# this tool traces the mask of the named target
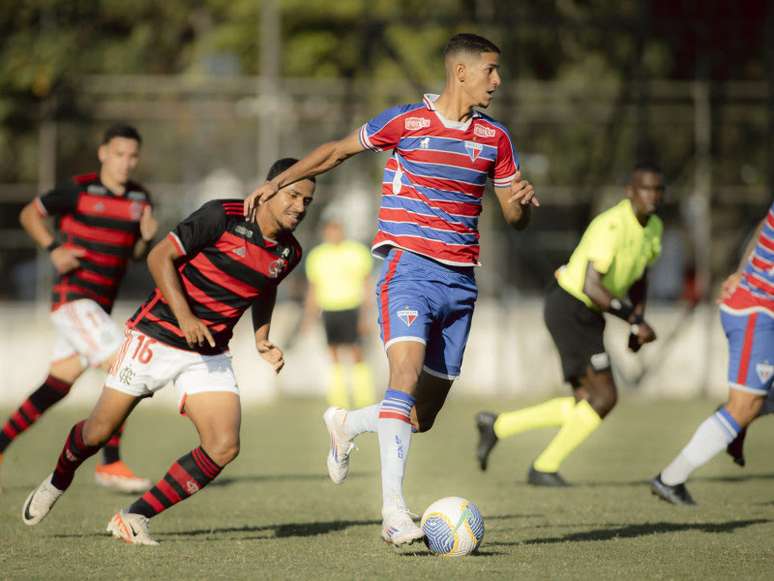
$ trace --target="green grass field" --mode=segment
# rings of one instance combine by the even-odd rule
[[[375,578],[642,579],[690,579],[771,578],[774,574],[774,467],[770,443],[774,437],[774,419],[763,419],[748,436],[748,467],[740,470],[725,456],[717,458],[692,479],[690,489],[700,506],[694,509],[677,508],[652,498],[644,481],[669,461],[713,407],[713,402],[640,402],[625,394],[621,405],[594,436],[565,463],[562,472],[575,486],[564,490],[535,489],[524,484],[526,469],[553,431],[535,432],[500,442],[487,474],[479,473],[473,457],[475,434],[472,415],[481,408],[503,410],[530,403],[452,399],[432,431],[413,439],[406,490],[411,507],[420,514],[431,501],[452,494],[477,502],[486,520],[486,535],[479,554],[461,559],[438,559],[419,544],[397,552],[380,540],[378,457],[374,434],[360,437],[350,479],[337,488],[328,481],[323,460],[329,443],[320,416],[324,406],[320,401],[286,400],[247,412],[242,427],[242,454],[209,488],[152,521],[152,533],[162,544],[158,547],[127,547],[102,533],[111,514],[134,499],[98,488],[93,482],[93,459],[81,469],[72,488],[43,523],[31,529],[22,525],[19,512],[25,496],[52,468],[69,426],[84,414],[71,410],[54,410],[10,448],[1,472],[6,491],[0,497],[0,579],[66,578],[172,578],[371,579]],[[195,446],[196,436],[187,419],[140,406],[128,425],[124,455],[134,468],[156,481],[172,461]]]

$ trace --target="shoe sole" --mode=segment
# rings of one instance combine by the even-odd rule
[[[331,444],[329,450],[326,460],[326,465],[330,479],[334,484],[339,485],[345,481],[348,475],[348,468],[343,476],[338,480],[335,476],[331,466],[337,467],[338,465],[334,459],[334,450],[336,446],[336,439],[334,435],[335,428],[333,424],[334,416],[335,412],[339,409],[334,406],[330,406],[323,414],[323,418],[327,431],[328,431]]]

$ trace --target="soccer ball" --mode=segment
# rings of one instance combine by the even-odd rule
[[[478,549],[484,537],[484,521],[476,505],[468,500],[458,497],[445,497],[434,502],[427,508],[421,519],[421,527],[425,535],[425,542],[432,553],[443,556],[454,557],[467,555]]]

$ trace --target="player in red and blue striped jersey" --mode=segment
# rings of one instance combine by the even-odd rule
[[[474,269],[479,263],[478,219],[487,180],[492,182],[505,220],[518,230],[529,224],[531,206],[538,206],[532,185],[522,179],[515,147],[505,127],[476,109],[488,107],[501,81],[499,73],[499,49],[487,39],[471,34],[459,34],[450,39],[444,51],[446,86],[440,95],[426,95],[421,102],[388,109],[345,138],[322,145],[286,171],[261,186],[247,199],[246,210],[271,198],[283,186],[329,171],[350,157],[366,150],[393,152],[385,167],[377,233],[371,250],[385,261],[376,290],[381,333],[390,366],[389,386],[381,404],[350,411],[330,407],[323,416],[333,441],[328,459],[329,474],[335,483],[341,483],[347,474],[353,438],[363,431],[378,432],[382,466],[383,516],[382,539],[397,546],[422,538],[422,532],[413,521],[404,499],[402,485],[412,432],[429,430],[460,370],[477,294]]]
[[[108,532],[131,544],[158,545],[148,532],[148,520],[194,494],[211,482],[238,455],[241,417],[240,398],[227,347],[234,327],[245,311],[251,308],[256,348],[260,356],[278,372],[285,366],[282,351],[268,339],[278,285],[301,260],[301,247],[292,234],[314,197],[314,180],[305,180],[289,185],[252,215],[244,217],[242,200],[212,200],[182,222],[148,254],[148,266],[157,288],[127,323],[126,338],[107,379],[99,400],[87,419],[73,425],[53,472],[29,495],[22,508],[22,518],[28,526],[40,522],[69,487],[79,466],[105,444],[113,430],[130,414],[139,401],[172,382],[178,393],[180,411],[193,422],[201,444],[178,459],[158,482],[124,511],[117,512],[108,525]],[[287,157],[274,163],[269,173],[269,179],[296,161]]]
[[[728,383],[730,388],[728,402],[702,423],[689,442],[671,463],[651,481],[652,492],[672,504],[696,504],[684,485],[691,473],[711,460],[715,455],[734,442],[763,410],[770,412],[770,400],[765,398],[771,395],[774,378],[774,202],[772,202],[766,217],[762,220],[750,242],[737,271],[724,281],[720,300],[721,320],[729,345]],[[743,462],[740,442],[736,455]],[[729,454],[735,455],[734,450],[729,448]]]
[[[58,332],[46,380],[31,393],[0,429],[0,465],[8,446],[69,393],[73,385],[88,367],[108,370],[123,339],[120,327],[109,316],[130,258],[138,260],[144,257],[158,226],[153,216],[150,196],[142,186],[130,179],[139,162],[142,137],[134,127],[117,123],[106,130],[97,154],[101,163],[99,172],[80,175],[31,201],[21,212],[20,222],[33,240],[48,251],[57,275],[52,292],[51,318]],[[119,449],[121,434],[120,429],[103,451],[104,461],[96,466],[95,478],[98,484],[126,492],[138,492],[149,488],[150,481],[136,476],[120,458]],[[45,221],[48,215],[56,219],[55,232],[50,230]]]

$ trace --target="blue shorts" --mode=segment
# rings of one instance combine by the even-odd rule
[[[739,312],[723,309],[721,313],[721,320],[729,345],[729,356],[728,379],[731,388],[765,396],[770,392],[774,375],[774,317],[765,311]]]
[[[392,344],[399,341],[417,341],[426,345],[424,369],[429,374],[447,379],[455,379],[459,376],[464,352],[471,324],[477,292],[473,267],[460,267],[448,266],[411,252],[393,248],[386,257],[376,289],[378,320],[382,340],[386,350]]]

